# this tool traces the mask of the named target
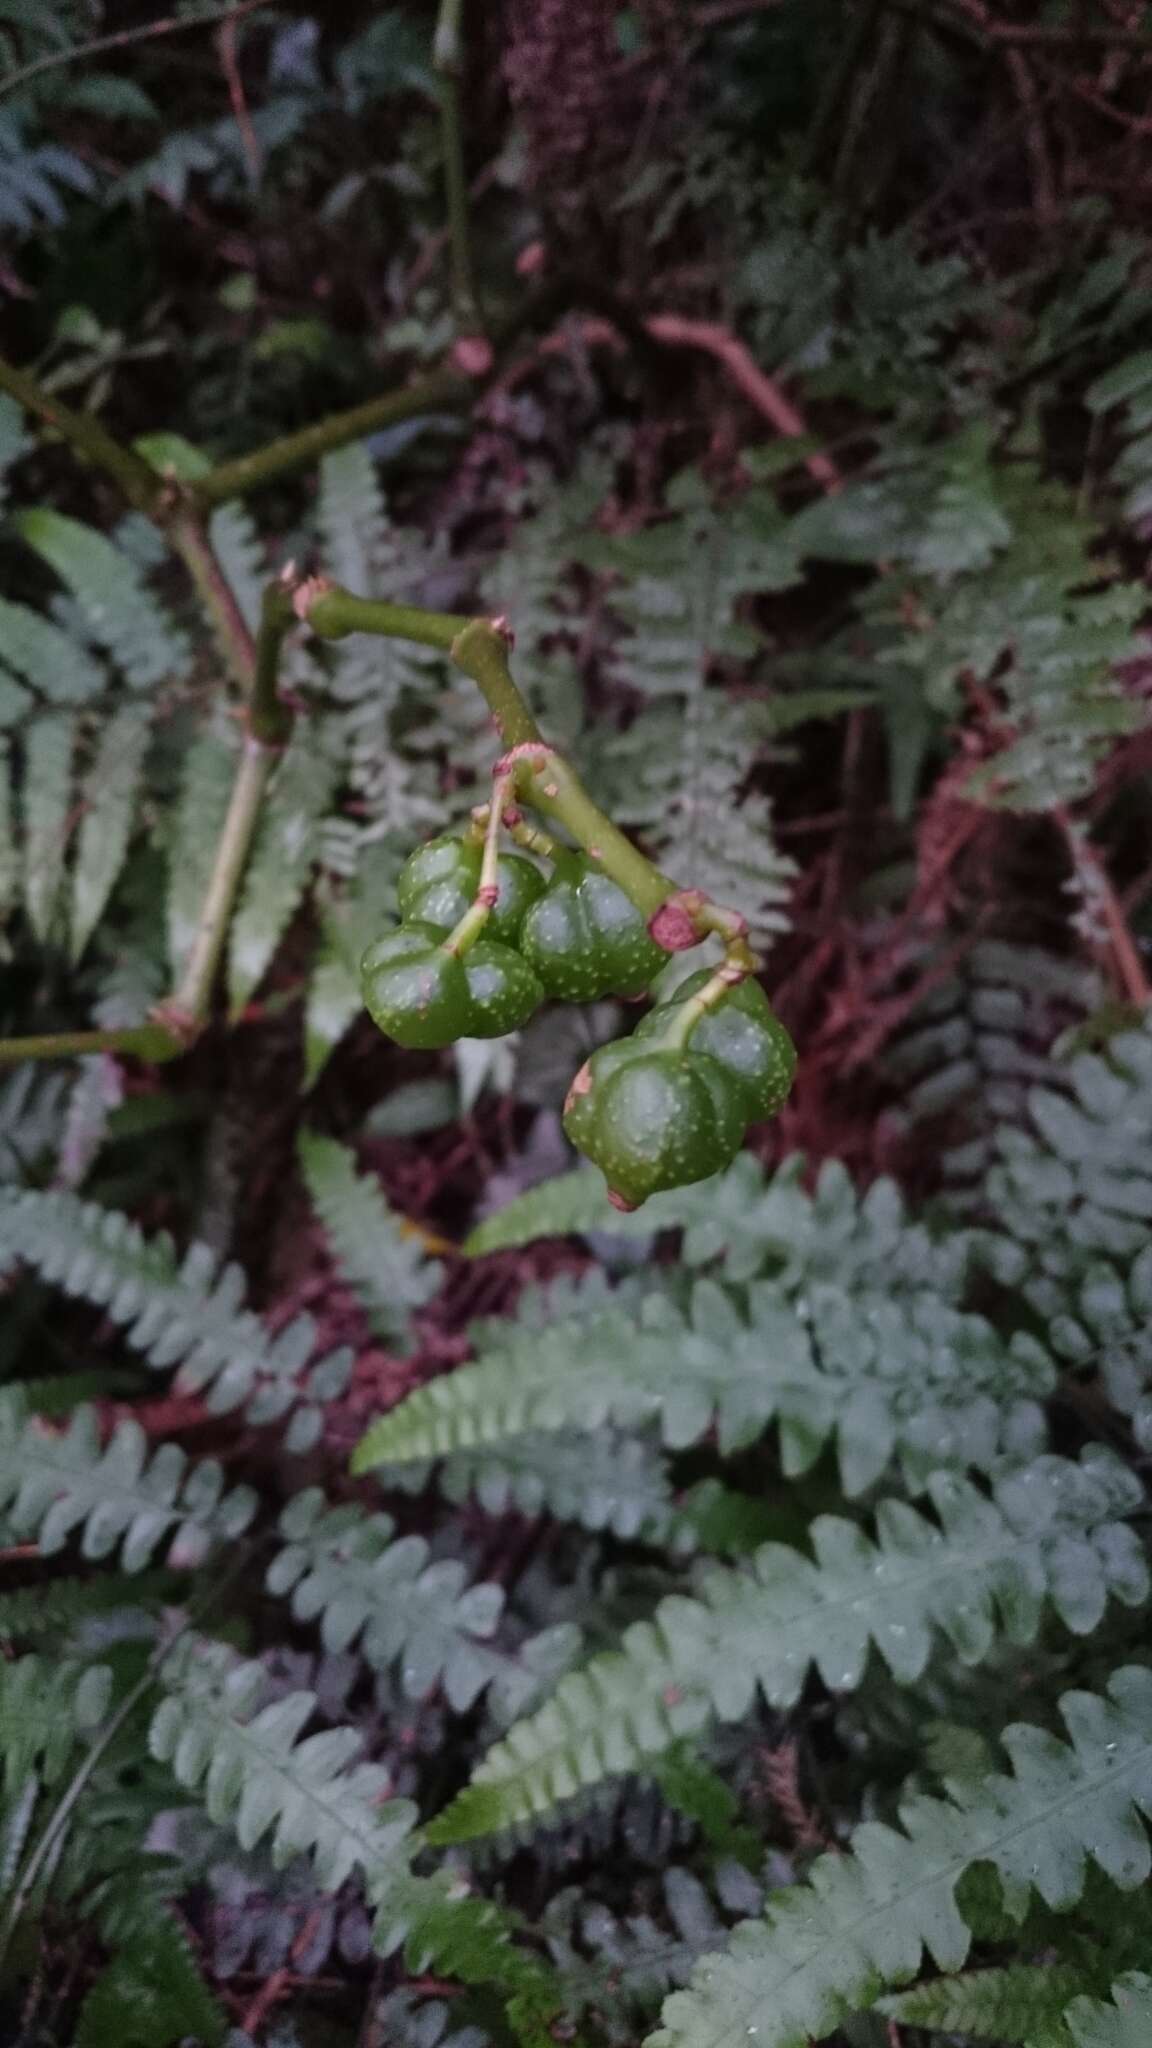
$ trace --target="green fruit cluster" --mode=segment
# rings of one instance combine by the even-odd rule
[[[670,1001],[651,1011],[631,1038],[602,1046],[576,1075],[565,1106],[564,1127],[571,1141],[604,1172],[613,1201],[621,1208],[634,1209],[656,1192],[706,1178],[726,1166],[741,1148],[748,1123],[773,1115],[786,1099],[795,1069],[795,1048],[756,981],[741,981],[695,1022],[681,1043],[678,1033],[685,1005],[710,979],[706,969],[684,981]]]
[[[494,1038],[522,1027],[546,998],[588,1003],[607,996],[643,995],[668,956],[627,894],[581,855],[558,849],[550,877],[522,855],[499,854],[495,898],[470,932],[466,922],[480,899],[482,848],[468,836],[444,835],[416,850],[398,878],[398,900],[404,922],[369,947],[360,966],[365,1005],[380,1029],[404,1048],[440,1049],[463,1037]],[[724,1167],[740,1149],[748,1123],[772,1116],[787,1097],[795,1066],[795,1049],[757,982],[744,978],[703,1008],[694,1000],[712,977],[701,969],[645,1017],[631,1038],[601,1047],[579,1072],[569,1092],[563,1124],[572,1142],[605,1172],[614,1202],[631,1209],[657,1191],[706,1177]]]

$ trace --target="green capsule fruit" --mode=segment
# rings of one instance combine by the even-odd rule
[[[363,1002],[381,1031],[407,1049],[438,1050],[465,1037],[500,1037],[524,1024],[543,1000],[543,989],[530,968],[513,949],[493,941],[479,940],[461,958],[447,951],[440,930],[422,923],[409,923],[386,935],[367,950],[360,965]]]
[[[775,1015],[760,984],[750,976],[733,987],[692,1029],[688,1043],[691,1051],[709,1054],[727,1071],[740,1093],[744,1118],[750,1123],[774,1116],[788,1096],[796,1068],[796,1049],[785,1027]],[[658,1037],[672,1024],[682,1003],[700,991],[712,977],[710,969],[702,969],[687,978],[668,1000],[649,1012],[636,1029],[637,1040]]]
[[[535,970],[549,996],[573,1002],[591,1002],[608,995],[635,996],[644,992],[668,957],[650,936],[644,917],[618,885],[580,860],[575,872],[558,873],[524,918],[519,941],[521,951]]]
[[[522,1027],[545,999],[544,989],[530,966],[514,948],[485,938],[476,942],[463,957],[470,1004],[468,1036],[479,1038],[499,1037]]]
[[[397,884],[397,897],[403,920],[423,922],[445,932],[453,929],[474,901],[479,885],[482,856],[481,846],[458,835],[443,835],[416,849],[403,866]],[[520,855],[501,852],[497,865],[497,898],[485,927],[485,936],[505,944],[516,944],[528,907],[544,893],[546,879],[532,862]]]
[[[405,1049],[440,1049],[471,1033],[470,1022],[472,1007],[463,962],[443,949],[441,930],[425,923],[410,923],[387,934],[368,948],[361,961],[361,988],[364,1005],[381,1031]]]
[[[690,1050],[651,1048],[635,1038],[606,1045],[596,1052],[575,1077],[565,1106],[564,1127],[573,1144],[604,1172],[614,1204],[623,1209],[635,1209],[654,1193],[709,1177],[727,1165],[740,1149],[745,1128],[739,1090],[727,1071],[711,1056]]]

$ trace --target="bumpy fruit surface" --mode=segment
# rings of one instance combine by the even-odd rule
[[[471,905],[479,887],[482,847],[456,835],[443,835],[416,849],[406,862],[398,878],[397,897],[403,920],[422,922],[447,932],[453,929]],[[508,945],[516,944],[528,907],[545,892],[545,878],[532,862],[519,855],[502,853],[497,861],[497,898],[485,928],[485,939]]]
[[[446,950],[438,927],[414,921],[387,934],[367,949],[360,966],[363,1002],[381,1031],[407,1049],[440,1049],[464,1037],[498,1037],[523,1025],[543,1000],[541,984],[514,950],[497,942],[479,941],[460,959]]]
[[[576,1075],[565,1106],[564,1127],[569,1138],[604,1174],[616,1206],[635,1209],[653,1193],[708,1177],[728,1164],[740,1148],[745,1130],[741,1096],[730,1074],[711,1056],[688,1049],[663,1049],[634,1038],[602,1046]]]
[[[774,1013],[759,983],[748,977],[729,991],[693,1028],[689,1042],[691,1051],[708,1054],[725,1069],[740,1093],[743,1116],[748,1123],[774,1116],[787,1098],[795,1072],[796,1050],[786,1029]],[[682,1003],[700,991],[711,978],[709,969],[702,969],[686,979],[666,1002],[651,1010],[638,1026],[635,1037],[640,1041],[664,1034]]]
[[[585,1003],[612,994],[631,997],[643,993],[668,957],[650,936],[644,917],[618,885],[583,862],[574,860],[571,873],[557,874],[524,917],[519,946],[551,997]]]

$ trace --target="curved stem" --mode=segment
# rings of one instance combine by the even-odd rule
[[[676,885],[642,854],[593,800],[568,762],[551,748],[539,742],[515,748],[509,759],[516,768],[516,791],[530,807],[563,823],[593,864],[619,885],[638,908],[650,919],[670,897],[677,893]]]
[[[449,648],[453,663],[476,682],[489,706],[505,746],[512,749],[528,744],[544,745],[543,737],[537,724],[510,672],[508,654],[513,640],[502,619],[476,618],[462,623]]]
[[[79,453],[112,478],[135,508],[154,518],[166,491],[166,481],[144,458],[116,440],[94,414],[76,410],[47,390],[34,376],[0,357],[0,389],[8,392],[25,409],[60,434]]]
[[[492,799],[489,807],[476,897],[444,943],[444,950],[458,957],[466,953],[481,934],[490,917],[498,896],[498,869],[499,843],[503,810],[513,790],[515,775],[497,770],[494,778]]]
[[[30,1059],[69,1058],[104,1052],[117,1052],[132,1055],[152,1063],[161,1063],[179,1056],[186,1048],[186,1041],[178,1032],[159,1021],[139,1026],[46,1034],[0,1039],[0,1064],[10,1064]]]

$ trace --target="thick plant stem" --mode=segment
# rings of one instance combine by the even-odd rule
[[[45,389],[35,377],[0,357],[0,389],[8,392],[24,408],[67,440],[75,451],[114,480],[135,508],[154,518],[166,492],[166,481],[145,459],[118,442],[94,415],[76,410]]]
[[[262,487],[291,472],[311,466],[329,452],[422,413],[450,410],[471,405],[476,395],[476,382],[453,371],[438,371],[407,386],[337,413],[213,469],[190,485],[191,497],[200,508],[211,508]]]
[[[200,515],[191,507],[183,506],[167,527],[172,543],[184,562],[204,609],[212,624],[234,679],[245,692],[250,688],[256,653],[255,642],[217,557]]]
[[[516,747],[506,760],[516,768],[516,792],[527,805],[564,825],[595,867],[621,887],[636,907],[651,919],[677,890],[676,884],[655,867],[594,802],[569,764],[549,746],[531,743]]]
[[[462,616],[438,613],[411,606],[360,598],[321,577],[306,581],[296,590],[293,601],[296,614],[322,639],[340,639],[358,631],[390,638],[402,638],[450,652],[460,632],[472,622]]]
[[[151,1063],[160,1063],[175,1058],[186,1049],[186,1040],[177,1032],[158,1021],[140,1026],[32,1035],[0,1040],[0,1064],[8,1065],[30,1059],[43,1060],[111,1052],[132,1055]]]
[[[283,750],[278,744],[269,745],[248,734],[246,738],[191,951],[172,1004],[175,1016],[194,1031],[206,1018],[230,920],[257,825],[269,778]]]
[[[524,745],[543,745],[543,736],[510,672],[507,655],[513,640],[503,621],[480,618],[462,622],[449,647],[453,663],[476,682],[485,698],[506,748],[515,748]]]
[[[447,221],[451,268],[451,292],[458,337],[480,335],[483,325],[476,291],[470,239],[468,186],[464,160],[460,81],[463,64],[461,21],[463,0],[442,0],[433,45],[433,64],[440,77],[441,123]]]
[[[194,1031],[204,1024],[234,907],[259,819],[268,781],[292,729],[293,713],[278,693],[278,671],[284,639],[295,617],[289,580],[283,577],[266,586],[252,674],[244,745],[190,954],[170,1008],[176,1023]]]

